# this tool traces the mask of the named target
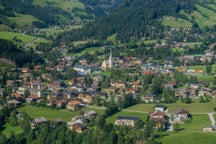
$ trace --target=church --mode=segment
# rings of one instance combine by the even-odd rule
[[[104,70],[109,69],[113,67],[112,55],[112,51],[110,49],[110,55],[108,60],[104,60],[102,63],[102,69]]]

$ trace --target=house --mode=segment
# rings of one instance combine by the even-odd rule
[[[96,117],[97,113],[93,110],[89,110],[91,111],[87,111],[82,114],[81,117],[89,118],[93,118]]]
[[[81,103],[77,100],[75,99],[74,99],[73,100],[69,102],[66,106],[67,110],[75,110],[79,107]]]
[[[17,107],[21,105],[22,104],[18,101],[14,99],[12,100],[8,100],[7,103],[9,105],[14,105],[12,106]]]
[[[181,122],[188,119],[189,117],[189,112],[187,110],[180,108],[182,109],[179,109],[173,113],[173,121],[177,122]]]
[[[87,129],[84,125],[80,123],[77,123],[73,125],[72,124],[71,129],[79,133],[81,133],[86,129]]]
[[[90,73],[91,73],[91,69],[87,67],[80,65],[75,65],[73,68],[74,70],[78,72],[78,74],[82,75],[86,75]]]
[[[24,100],[28,103],[35,102],[40,98],[37,96],[32,95],[28,97]]]
[[[139,118],[138,117],[126,116],[118,116],[117,119],[116,119],[114,124],[120,126],[125,126],[134,127],[137,120],[139,120]]]
[[[160,111],[165,112],[167,109],[168,108],[164,105],[160,105],[158,103],[155,107],[155,111]]]
[[[156,94],[146,94],[143,99],[144,101],[144,102],[148,103],[151,102],[156,102]]]
[[[43,123],[47,121],[45,117],[40,117],[33,119],[31,122],[31,128],[34,129],[35,129],[38,124]]]
[[[149,115],[149,119],[155,123],[155,127],[158,128],[162,127],[165,128],[166,127],[167,119],[166,121],[166,116],[165,112],[160,111],[156,111],[154,112],[150,112]]]
[[[22,96],[20,94],[16,93],[11,93],[11,97],[16,99],[17,100],[21,100],[22,98]]]
[[[59,99],[61,100],[56,100],[55,103],[56,107],[65,107],[67,103],[67,101],[63,99]]]

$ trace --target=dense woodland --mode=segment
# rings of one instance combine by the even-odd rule
[[[88,24],[84,28],[63,33],[64,34],[59,35],[58,39],[61,41],[68,41],[85,40],[89,38],[104,40],[109,36],[113,34],[118,33],[117,38],[123,42],[131,41],[134,38],[140,38],[144,37],[148,38],[149,37],[153,39],[156,38],[161,38],[164,27],[156,20],[162,16],[169,15],[179,17],[186,19],[188,18],[183,15],[177,13],[181,10],[188,12],[195,9],[195,4],[194,6],[195,1],[183,1],[185,0],[177,1],[170,0],[156,1],[158,0],[153,1],[135,0],[137,1],[128,0],[125,4],[107,16],[96,19],[95,22]]]
[[[8,40],[0,39],[1,50],[0,53],[0,57],[10,61],[12,61],[19,67],[23,66],[27,64],[31,65],[40,64],[44,63],[44,60],[36,55],[33,51],[34,50],[26,51],[24,50],[19,48],[12,42]]]

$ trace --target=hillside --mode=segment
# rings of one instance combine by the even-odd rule
[[[67,24],[71,25],[78,24],[82,24],[90,20],[93,20],[95,17],[104,15],[108,13],[121,4],[122,0],[96,0],[92,1],[86,0],[48,0],[10,0],[4,1],[6,0],[0,0],[0,22],[1,28],[6,25],[12,28],[29,26],[30,27],[32,26],[41,28],[43,27],[47,27],[50,25],[56,25]]]
[[[73,41],[91,39],[98,39],[103,41],[105,40],[114,34],[117,34],[116,39],[122,42],[128,42],[132,40],[145,39],[163,39],[167,29],[179,27],[184,27],[191,28],[195,31],[204,33],[209,32],[215,32],[214,28],[216,21],[216,0],[211,1],[205,0],[207,1],[195,0],[188,1],[182,0],[164,0],[160,1],[156,0],[151,1],[149,0],[128,0],[117,9],[106,16],[99,18],[92,23],[82,28],[84,29],[75,30],[70,32],[66,32],[59,36],[62,42],[68,40]]]
[[[113,12],[106,16],[99,18],[94,22],[90,24],[85,26],[82,30],[80,30],[64,33],[64,37],[61,39],[69,39],[72,41],[80,40],[81,39],[90,38],[104,40],[113,34],[118,33],[117,38],[124,42],[129,41],[135,37],[136,38],[149,37],[154,39],[161,37],[161,33],[164,28],[160,20],[164,16],[172,16],[184,19],[184,20],[189,21],[188,17],[179,12],[184,11],[188,13],[196,9],[194,0],[190,1],[180,0],[164,0],[160,1],[156,0],[127,0],[124,4]]]

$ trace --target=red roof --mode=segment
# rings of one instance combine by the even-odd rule
[[[71,103],[70,101],[68,105],[74,106],[82,104],[77,100],[72,100]]]
[[[22,98],[22,97],[20,94],[16,93],[11,93],[11,96],[17,98],[15,99]]]

